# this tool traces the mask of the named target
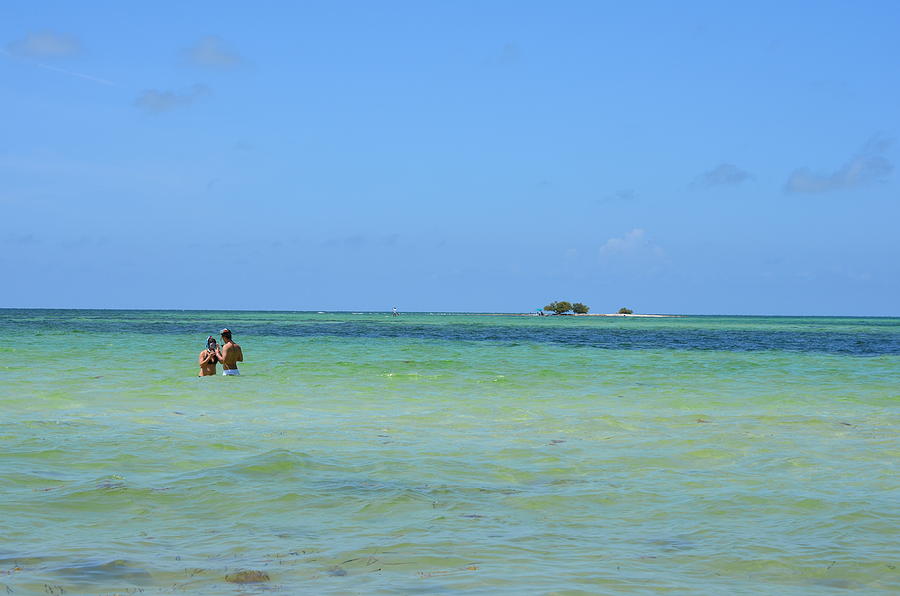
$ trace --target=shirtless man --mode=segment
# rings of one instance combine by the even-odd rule
[[[202,351],[199,355],[198,360],[200,367],[200,371],[198,376],[212,376],[216,375],[216,366],[219,360],[216,354],[216,350],[218,347],[213,337],[209,336],[207,340],[207,348]]]
[[[221,337],[224,345],[220,348],[216,348],[216,355],[223,365],[223,375],[230,376],[235,376],[240,374],[237,366],[237,362],[243,362],[243,356],[241,346],[233,342],[231,330],[226,328],[221,331]]]

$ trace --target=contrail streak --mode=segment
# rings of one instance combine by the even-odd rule
[[[89,81],[108,86],[118,87],[118,85],[111,81],[90,75],[53,66],[36,61],[35,60],[25,60],[41,68]],[[12,57],[16,57],[10,52],[0,47],[0,54]]]
[[[111,81],[97,77],[74,71],[63,69],[38,62],[34,63],[41,68],[69,75],[75,77],[105,85],[114,87],[118,85]]]

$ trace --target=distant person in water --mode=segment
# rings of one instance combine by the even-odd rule
[[[399,311],[398,313],[397,307],[393,307],[392,312],[392,316],[399,316]]]
[[[216,349],[216,355],[223,366],[223,375],[230,376],[235,376],[240,374],[237,366],[237,362],[243,362],[243,356],[241,346],[233,341],[232,336],[232,332],[226,328],[221,331],[221,336],[223,343],[222,347]]]
[[[207,347],[199,355],[198,360],[200,367],[200,371],[198,376],[215,376],[217,373],[216,366],[219,361],[218,357],[216,353],[218,346],[216,340],[210,335],[207,340]]]

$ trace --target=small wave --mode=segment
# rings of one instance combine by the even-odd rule
[[[215,477],[223,474],[256,477],[270,477],[293,476],[309,470],[328,471],[339,470],[343,468],[321,458],[313,457],[307,454],[283,449],[277,449],[249,457],[228,465],[204,469],[190,473],[184,478],[194,478],[208,476]]]
[[[152,575],[135,562],[120,559],[103,562],[95,562],[91,561],[59,568],[53,570],[54,575],[69,582],[81,584],[100,584],[111,581],[122,581],[137,585],[147,585],[153,582]]]

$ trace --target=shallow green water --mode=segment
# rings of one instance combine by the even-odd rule
[[[645,593],[895,593],[900,589],[897,475],[900,386],[900,319],[705,317],[642,319],[359,314],[0,310],[0,484],[0,588],[19,593],[256,593]],[[227,324],[247,355],[240,378],[196,378],[196,359],[207,335]],[[268,582],[233,583],[241,569],[265,572]]]

